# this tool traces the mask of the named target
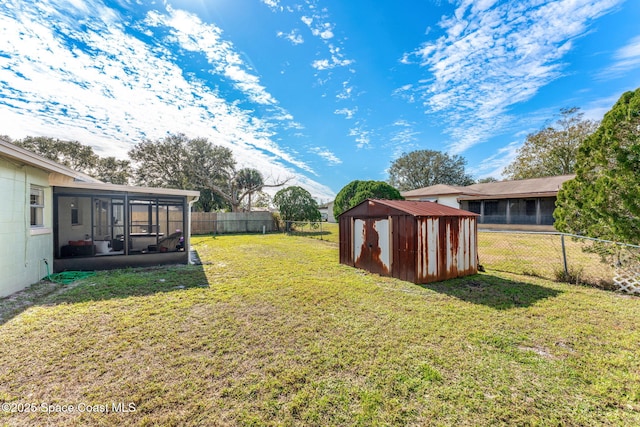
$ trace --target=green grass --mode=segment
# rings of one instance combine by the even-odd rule
[[[293,230],[289,233],[290,235],[303,236],[327,241],[337,243],[339,242],[339,228],[338,223],[320,222],[313,223],[313,227],[310,223],[301,222],[293,224]]]
[[[0,424],[28,425],[351,425],[640,425],[640,329],[638,325],[640,298],[533,278],[494,272],[423,286],[374,275],[338,264],[337,244],[323,240],[274,234],[198,237],[192,239],[204,265],[104,272],[57,292],[35,298],[35,306],[15,312],[0,328],[0,401],[11,403],[110,405],[114,402],[133,403],[136,412],[99,414],[0,413]]]

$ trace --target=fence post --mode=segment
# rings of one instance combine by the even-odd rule
[[[569,276],[568,266],[567,261],[565,243],[565,235],[561,233],[561,243],[562,249],[563,263],[565,278],[568,278]]]

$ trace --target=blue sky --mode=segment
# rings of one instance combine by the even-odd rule
[[[41,135],[80,141],[93,146],[99,154],[123,157],[136,142],[180,132],[232,148],[239,166],[259,168],[268,179],[295,177],[290,183],[303,186],[322,202],[331,199],[344,185],[355,179],[387,180],[387,167],[404,152],[427,148],[463,156],[473,177],[498,177],[527,135],[554,121],[561,107],[579,106],[588,118],[600,119],[623,92],[640,87],[640,2],[635,0],[449,0],[157,0],[4,0],[0,5],[0,133],[14,138]]]

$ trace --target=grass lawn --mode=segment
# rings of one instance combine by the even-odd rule
[[[100,273],[59,292],[33,297],[35,306],[13,310],[0,326],[0,402],[8,403],[0,414],[0,425],[196,425],[609,425],[640,425],[640,298],[535,278],[492,272],[422,287],[339,265],[337,244],[323,240],[275,234],[199,237],[192,240],[204,265],[151,269],[134,269]],[[43,413],[43,405],[74,405],[74,413]],[[25,406],[36,412],[10,412]]]

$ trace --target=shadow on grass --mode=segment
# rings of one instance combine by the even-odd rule
[[[10,296],[0,300],[0,326],[32,306],[43,305],[71,304],[92,301],[100,301],[112,299],[123,299],[135,296],[146,296],[159,293],[180,291],[191,288],[208,288],[209,284],[202,265],[169,265],[165,266],[129,268],[117,270],[100,271],[94,275],[70,284],[51,283],[44,280]]]
[[[562,291],[557,290],[530,283],[514,281],[486,274],[480,274],[436,283],[420,285],[425,288],[452,296],[461,300],[477,304],[485,305],[495,309],[502,310],[531,306],[542,300],[560,295]]]

